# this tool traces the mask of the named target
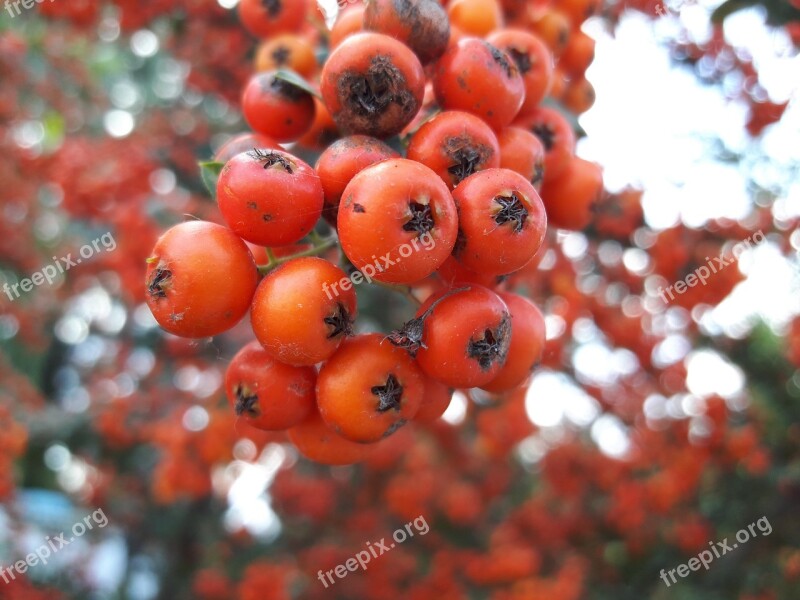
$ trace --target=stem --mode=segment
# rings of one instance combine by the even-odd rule
[[[266,265],[259,265],[258,270],[260,274],[265,275],[279,266],[289,261],[299,258],[313,256],[317,256],[337,245],[338,241],[335,237],[322,240],[320,243],[309,249],[292,255],[280,258],[275,258],[271,251],[267,250],[269,261]]]

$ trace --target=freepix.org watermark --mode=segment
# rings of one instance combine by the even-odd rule
[[[382,538],[378,543],[366,542],[367,550],[360,551],[346,561],[332,569],[325,572],[318,570],[318,578],[326,588],[335,582],[333,574],[339,579],[345,578],[349,572],[355,572],[360,568],[366,570],[369,562],[374,558],[376,559],[405,541],[414,535],[414,530],[421,535],[425,535],[430,529],[424,516],[420,516],[398,529],[391,535],[395,542],[386,543],[386,538]]]
[[[724,252],[713,258],[705,257],[707,263],[697,268],[683,279],[669,286],[665,290],[662,286],[658,288],[658,293],[666,304],[675,299],[673,291],[679,294],[683,294],[690,288],[696,286],[699,281],[705,287],[708,278],[730,265],[738,261],[740,255],[746,250],[751,248],[751,242],[756,246],[766,239],[763,233],[760,229],[749,237],[735,244],[731,251],[732,256],[726,256]],[[666,298],[669,293],[669,300]]]
[[[52,2],[55,0],[5,0],[5,9],[9,14],[13,18],[21,14],[22,9],[29,10],[36,4],[42,3],[46,1]]]
[[[34,286],[39,286],[45,283],[51,285],[59,274],[63,274],[71,268],[89,259],[101,250],[101,246],[108,252],[115,250],[117,245],[112,233],[107,233],[80,248],[78,258],[73,259],[72,253],[60,258],[52,257],[54,262],[45,266],[39,271],[13,285],[3,283],[3,290],[8,297],[12,301],[20,297],[20,290],[26,293],[31,291]]]
[[[692,558],[685,564],[681,564],[669,571],[661,570],[660,577],[668,587],[677,582],[675,575],[676,571],[681,578],[685,578],[690,572],[699,570],[701,565],[707,570],[714,559],[725,555],[751,539],[757,537],[756,526],[763,536],[771,535],[772,527],[765,515],[755,522],[738,531],[735,536],[738,543],[729,544],[727,536],[720,542],[707,542],[712,550],[703,550],[696,556]],[[668,579],[669,575],[672,584]]]
[[[46,565],[52,556],[71,543],[84,535],[96,525],[101,529],[108,525],[108,519],[102,509],[98,509],[80,521],[76,522],[71,529],[72,537],[66,538],[67,534],[63,532],[52,538],[48,535],[44,544],[21,560],[17,561],[9,567],[0,567],[0,577],[7,584],[16,579],[17,574],[24,574],[30,569],[40,564]]]
[[[350,290],[352,286],[366,281],[370,284],[376,274],[410,256],[414,251],[420,251],[420,242],[424,251],[429,251],[437,245],[431,232],[427,231],[423,234],[412,239],[410,243],[402,244],[397,250],[398,257],[392,257],[392,253],[387,253],[380,257],[373,255],[374,263],[367,264],[359,271],[353,273],[330,286],[326,283],[321,287],[331,301],[334,296],[338,296],[341,292]]]

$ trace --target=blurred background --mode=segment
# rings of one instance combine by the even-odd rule
[[[602,164],[606,191],[583,232],[551,229],[541,260],[506,283],[534,299],[546,316],[548,342],[544,360],[527,387],[499,397],[475,390],[458,391],[439,422],[400,430],[360,466],[329,468],[301,459],[283,434],[260,432],[238,424],[221,388],[227,361],[253,336],[246,324],[210,341],[183,340],[160,331],[144,303],[144,262],[161,231],[188,218],[221,220],[196,165],[246,128],[236,105],[259,44],[239,24],[234,0],[55,0],[16,10],[6,2],[0,22],[0,283],[9,285],[0,296],[0,568],[5,569],[88,518],[93,527],[25,573],[0,572],[0,599],[200,599],[388,598],[525,600],[616,599],[789,600],[800,596],[800,310],[800,57],[800,11],[795,0],[634,1],[603,4],[581,29],[594,40],[594,60],[584,75],[560,73],[562,86],[548,101],[575,120],[579,156]],[[430,528],[327,589],[316,577],[422,515]],[[389,331],[413,314],[414,307],[384,289],[360,287],[361,329]],[[704,568],[668,586],[659,576],[763,517],[771,526]],[[749,237],[754,243],[704,284],[664,302],[659,292]],[[322,39],[336,18],[336,2],[309,5],[306,36]],[[16,297],[12,286],[70,255],[83,261]],[[330,137],[330,124],[321,122],[291,150],[312,161]],[[579,2],[536,0],[537,10],[552,20]]]

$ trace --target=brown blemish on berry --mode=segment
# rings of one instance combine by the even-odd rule
[[[510,317],[507,312],[503,317],[495,330],[487,329],[483,332],[483,337],[477,340],[472,339],[468,344],[467,349],[467,357],[477,360],[482,370],[489,370],[495,362],[501,363],[505,361],[509,349],[511,334],[511,322]]]
[[[509,223],[513,225],[514,234],[522,231],[529,214],[527,209],[519,196],[521,196],[518,191],[513,191],[507,195],[500,195],[494,198],[494,202],[501,208],[494,214],[494,219],[497,224],[501,225]]]
[[[364,206],[358,203],[353,203],[353,212],[358,213],[366,213],[366,210]]]
[[[480,165],[486,162],[492,156],[492,149],[485,145],[475,143],[474,138],[466,136],[453,136],[445,139],[443,145],[445,154],[454,162],[447,170],[452,177],[452,186],[456,185],[464,179],[479,170]]]
[[[172,272],[163,266],[158,266],[154,272],[148,285],[148,292],[152,298],[167,298],[166,290],[171,286]]]
[[[401,403],[403,391],[403,387],[394,374],[390,373],[388,376],[385,384],[380,386],[373,386],[370,392],[378,398],[378,403],[376,410],[381,413],[391,410],[399,411],[401,407]]]
[[[332,339],[340,335],[347,336],[352,336],[354,321],[350,314],[342,303],[338,303],[334,313],[323,319],[324,323],[330,327],[330,331],[326,339]]]
[[[532,65],[530,54],[527,52],[514,47],[506,48],[507,53],[513,60],[521,74],[524,75],[531,69]]]
[[[412,201],[409,205],[410,218],[402,227],[404,231],[411,232],[415,232],[421,235],[430,231],[434,228],[435,224],[431,210],[430,202],[424,204]]]
[[[261,0],[261,4],[268,13],[269,17],[274,18],[280,14],[282,10],[282,0]]]
[[[237,416],[246,415],[253,418],[258,418],[261,414],[258,401],[258,395],[239,383],[234,389],[235,398],[234,409]]]

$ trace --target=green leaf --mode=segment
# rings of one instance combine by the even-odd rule
[[[216,200],[216,188],[218,179],[221,171],[224,166],[224,163],[213,161],[204,161],[199,163],[202,179],[212,198]]]
[[[274,77],[288,83],[305,91],[318,99],[322,100],[320,93],[313,88],[308,82],[294,71],[286,69],[279,69],[275,72]]]

